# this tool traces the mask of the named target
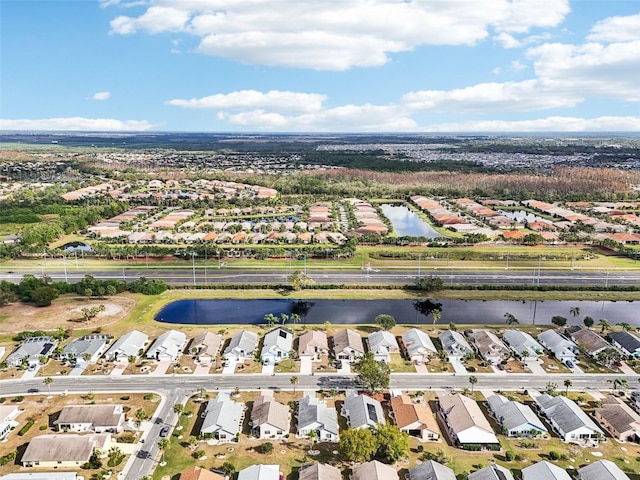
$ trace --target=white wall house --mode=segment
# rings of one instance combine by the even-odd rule
[[[264,340],[261,352],[261,360],[264,365],[274,365],[279,363],[283,360],[289,358],[291,352],[293,348],[293,333],[289,330],[283,327],[279,327],[266,334]]]
[[[176,330],[170,330],[160,335],[153,343],[146,354],[147,358],[163,361],[169,360],[175,362],[181,354],[187,342],[187,338],[184,333]]]

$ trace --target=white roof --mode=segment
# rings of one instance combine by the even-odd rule
[[[431,353],[436,353],[437,351],[430,336],[424,332],[416,328],[412,328],[402,335],[403,342],[409,356],[418,355],[423,355]]]
[[[158,337],[151,346],[146,355],[149,358],[157,358],[159,355],[164,354],[176,359],[180,352],[186,343],[187,338],[184,333],[176,330],[169,330]]]
[[[259,464],[257,465],[253,465],[244,469],[239,472],[238,476],[238,480],[279,480],[280,473],[279,470],[279,465],[271,465]]]
[[[522,469],[522,480],[571,480],[571,478],[565,470],[553,464],[546,461],[542,461]]]
[[[399,347],[394,335],[390,332],[386,331],[378,331],[371,333],[368,337],[370,350],[376,354],[381,354],[385,355],[391,351],[398,351]]]

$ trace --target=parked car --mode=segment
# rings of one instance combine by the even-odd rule
[[[164,426],[160,431],[160,437],[165,437],[168,435],[170,428],[169,426]]]
[[[576,367],[575,366],[573,362],[569,360],[568,359],[565,363],[567,367],[572,369]]]

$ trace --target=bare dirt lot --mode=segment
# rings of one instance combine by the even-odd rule
[[[27,330],[36,330],[55,331],[58,327],[76,329],[93,329],[106,326],[125,318],[133,309],[136,303],[134,299],[126,296],[117,296],[109,298],[88,300],[80,297],[67,297],[56,299],[51,306],[39,308],[21,303],[16,303],[0,308],[0,336],[12,336],[19,332]],[[100,305],[105,305],[105,311],[99,313],[97,317],[88,322],[84,321],[81,309],[87,307],[95,307]]]

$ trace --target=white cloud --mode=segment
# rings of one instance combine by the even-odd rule
[[[522,63],[518,60],[515,60],[511,62],[511,68],[515,71],[520,71],[527,68],[527,66]]]
[[[188,108],[201,108],[225,110],[232,109],[254,109],[258,110],[269,109],[281,112],[310,112],[320,110],[327,97],[321,94],[271,90],[265,93],[254,90],[244,90],[223,94],[217,94],[201,98],[183,99],[174,99],[167,101],[170,105]]]
[[[508,49],[520,47],[521,46],[521,42],[515,38],[510,34],[505,32],[501,32],[501,33],[495,36],[494,40],[498,43],[504,48]]]
[[[563,94],[561,96],[536,79],[519,82],[489,83],[479,84],[464,88],[445,91],[441,90],[433,90],[410,92],[403,96],[402,102],[409,110],[418,111],[476,113],[485,113],[495,111],[528,111],[552,108],[573,107],[583,99],[579,96]]]
[[[592,29],[587,38],[589,41],[614,42],[622,42],[640,40],[640,13],[635,15],[623,17],[619,16],[607,18],[597,23]]]
[[[129,120],[123,121],[115,119],[95,119],[79,117],[69,117],[65,118],[33,119],[0,119],[0,129],[7,130],[40,130],[44,131],[48,130],[65,131],[143,131],[151,129],[156,126],[145,120]]]
[[[111,20],[111,33],[130,34],[140,31],[155,33],[166,31],[180,31],[194,35],[201,40],[197,52],[233,59],[242,63],[309,68],[320,70],[344,70],[356,66],[379,66],[389,61],[389,54],[411,50],[422,45],[474,45],[488,37],[491,29],[498,32],[497,40],[506,45],[519,43],[509,33],[526,33],[531,27],[546,27],[558,25],[569,11],[568,0],[471,0],[410,2],[395,0],[321,0],[313,2],[294,0],[151,0],[151,6],[139,17],[121,16]]]
[[[104,8],[115,6],[125,8],[129,8],[138,6],[147,5],[149,1],[145,0],[133,0],[129,1],[117,0],[99,0],[99,7]]]
[[[99,92],[95,93],[92,97],[93,100],[102,101],[106,100],[110,98],[111,94],[109,91],[102,91],[104,92]]]
[[[640,117],[628,117],[606,116],[591,118],[582,118],[558,116],[519,121],[508,121],[496,120],[435,124],[425,127],[423,131],[444,132],[543,132],[547,131],[564,132],[620,132],[624,131],[635,132],[640,132]]]

